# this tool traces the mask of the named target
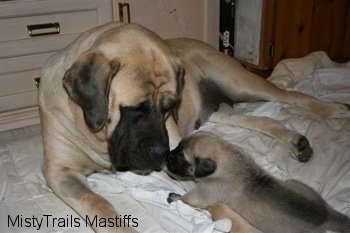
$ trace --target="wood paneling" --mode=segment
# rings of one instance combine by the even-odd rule
[[[342,53],[342,49],[344,42],[344,32],[346,20],[346,10],[347,0],[336,0],[332,1],[328,0],[314,0],[312,12],[312,18],[310,36],[309,50],[312,51],[323,50],[327,51],[328,55],[333,58],[339,57]]]
[[[271,46],[274,39],[274,29],[271,25],[275,24],[274,23],[275,13],[274,7],[275,5],[275,1],[279,1],[277,0],[263,0],[262,13],[262,17],[261,22],[263,22],[261,26],[260,57],[260,63],[258,67],[256,68],[266,70],[271,69],[273,60],[269,50],[269,46]]]
[[[343,59],[345,59],[350,60],[350,1],[346,1],[346,14],[345,12],[346,18],[346,22],[343,29],[345,35],[344,38],[342,50],[342,54],[341,55]]]
[[[274,30],[273,35],[273,43],[275,47],[275,51],[273,61],[274,66],[281,60],[287,58],[301,57],[311,52],[321,50],[326,51],[329,56],[333,59],[339,60],[343,60],[350,57],[350,35],[349,31],[350,27],[350,4],[348,0],[279,0],[274,2],[274,21],[272,26]]]
[[[271,69],[280,61],[287,58],[292,58],[301,57],[315,51],[323,50],[329,55],[331,59],[338,61],[346,61],[350,60],[350,0],[262,0],[263,2],[261,9],[261,23],[259,57],[258,64],[249,62],[245,57],[239,59],[248,67],[263,70]]]
[[[290,57],[298,57],[306,55],[309,51],[310,37],[310,32],[312,28],[311,21],[312,23],[312,15],[313,1],[309,0],[279,0],[275,2],[274,37],[275,52],[274,55],[274,64],[283,59]]]

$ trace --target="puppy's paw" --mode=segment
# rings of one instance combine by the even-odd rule
[[[305,136],[301,136],[298,141],[296,145],[298,151],[297,155],[297,159],[301,162],[306,162],[312,157],[313,151],[310,145],[308,140]]]
[[[312,157],[313,153],[313,151],[308,140],[305,136],[299,134],[295,134],[291,139],[289,146],[289,150],[293,157],[295,157],[298,161],[302,162],[306,162]]]
[[[168,203],[170,204],[170,203],[181,199],[181,195],[176,193],[169,193],[167,200]]]

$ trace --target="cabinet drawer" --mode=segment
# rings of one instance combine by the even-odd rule
[[[33,70],[21,72],[13,73],[2,75],[0,77],[0,91],[1,95],[0,96],[5,96],[12,95],[25,92],[34,91],[37,89],[35,83],[34,78],[39,77],[40,75],[40,69],[36,69],[38,70]]]
[[[37,54],[29,56],[25,56],[8,58],[0,59],[0,97],[7,97],[3,100],[9,98],[8,96],[35,91],[37,90],[35,83],[34,78],[40,77],[40,70],[42,66],[46,59],[54,53],[45,53],[43,54]]]
[[[30,91],[32,92],[27,92],[19,94],[6,96],[0,97],[0,112],[7,111],[24,108],[25,107],[35,106],[38,104],[37,97],[37,91]]]
[[[75,33],[80,33],[94,26],[98,25],[96,11],[94,10],[87,10],[85,11],[68,12],[60,13],[55,13],[31,16],[25,16],[13,18],[4,18],[0,19],[0,28],[1,32],[0,37],[0,42],[37,38],[41,36],[48,36],[48,34],[57,35],[65,35]]]
[[[13,57],[7,58],[1,58],[0,61],[0,77],[1,77],[6,74],[19,72],[37,69],[40,69],[45,62],[50,56],[54,54],[54,52],[50,52],[52,53],[42,53],[24,56]]]
[[[110,0],[59,0],[33,0],[29,1],[12,1],[0,2],[0,58],[6,58],[36,54],[56,51],[64,47],[76,38],[80,34],[85,31],[96,26],[112,21],[112,5]]]
[[[85,10],[87,11],[72,12],[56,14],[49,14],[34,16],[28,16],[13,18],[0,19],[0,47],[1,53],[0,58],[4,58],[16,56],[20,56],[59,50],[75,39],[80,33],[98,25],[96,11],[92,10]]]
[[[77,34],[65,35],[59,35],[48,37],[48,36],[40,38],[23,40],[17,41],[0,42],[0,58],[8,58],[42,53],[56,51],[63,48],[68,44],[74,40],[79,34],[78,32]]]
[[[6,74],[0,75],[0,112],[6,111],[23,108],[23,107],[36,106],[37,104],[37,89],[34,78],[39,77],[40,73],[40,69],[35,69],[37,70],[32,70],[20,72]]]

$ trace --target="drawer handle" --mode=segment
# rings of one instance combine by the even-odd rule
[[[34,79],[34,83],[37,89],[38,87],[39,89],[40,81],[40,77],[35,77]]]
[[[34,37],[41,36],[59,34],[60,32],[60,24],[57,22],[53,23],[37,24],[30,25],[27,25],[27,31],[30,37]]]

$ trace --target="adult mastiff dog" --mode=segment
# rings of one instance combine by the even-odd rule
[[[289,92],[282,90],[265,80],[247,71],[236,61],[201,42],[189,39],[164,40],[152,32],[140,26],[132,24],[107,24],[88,31],[84,33],[70,45],[50,58],[43,67],[39,94],[44,150],[44,163],[43,170],[47,183],[52,189],[54,193],[83,217],[116,218],[117,210],[103,198],[90,190],[86,181],[86,176],[97,171],[129,170],[143,174],[162,169],[166,157],[170,148],[174,148],[181,138],[206,121],[212,112],[217,109],[219,103],[243,100],[255,100],[278,101],[291,104],[312,110],[324,116],[338,115],[348,110],[346,105],[331,103],[324,103],[312,97],[295,92]],[[312,152],[306,137],[285,128],[277,122],[270,119],[239,116],[231,116],[226,118],[225,114],[215,114],[213,120],[228,122],[270,135],[284,144],[291,154],[300,160],[308,160]],[[131,230],[113,227],[109,228],[95,226],[95,232],[120,232]]]

